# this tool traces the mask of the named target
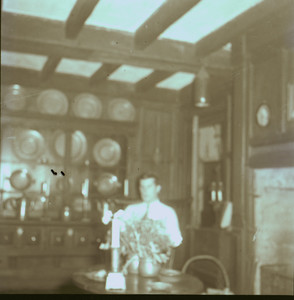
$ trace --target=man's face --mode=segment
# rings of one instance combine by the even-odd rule
[[[145,202],[151,202],[157,199],[158,199],[158,195],[161,187],[158,185],[156,185],[155,180],[154,178],[148,178],[144,179],[141,179],[140,182],[140,186],[139,186],[142,199]]]

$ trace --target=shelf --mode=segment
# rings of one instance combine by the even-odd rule
[[[91,133],[97,133],[97,126],[104,134],[109,134],[109,132],[117,134],[123,134],[134,135],[137,127],[137,123],[135,122],[123,121],[125,122],[118,121],[98,119],[86,119],[78,118],[70,116],[55,116],[37,113],[17,112],[8,112],[2,111],[2,124],[18,124],[23,127],[23,120],[25,119],[26,123],[30,126],[38,126],[38,128],[53,128],[51,129],[61,128],[66,131],[82,130]]]

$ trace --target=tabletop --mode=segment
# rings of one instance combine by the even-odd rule
[[[171,276],[171,278],[159,276],[151,278],[143,277],[136,274],[129,274],[125,275],[126,283],[126,290],[105,290],[105,279],[103,280],[90,279],[88,275],[92,272],[101,270],[106,267],[102,265],[97,265],[74,273],[72,277],[74,283],[80,288],[90,293],[97,294],[200,294],[204,291],[204,287],[202,282],[196,277],[188,274],[183,273],[175,278]],[[162,282],[170,284],[169,288],[165,289],[155,290],[152,288],[155,282]]]

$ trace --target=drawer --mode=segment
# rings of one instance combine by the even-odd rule
[[[14,242],[15,230],[13,229],[0,229],[0,246],[13,246]]]

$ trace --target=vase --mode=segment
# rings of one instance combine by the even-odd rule
[[[158,275],[161,268],[161,264],[158,263],[150,258],[141,258],[139,264],[139,275],[143,276],[144,277],[155,277]]]
[[[129,274],[138,274],[139,272],[139,257],[137,256],[133,256],[130,260],[130,262],[128,266],[128,270],[127,268]]]

